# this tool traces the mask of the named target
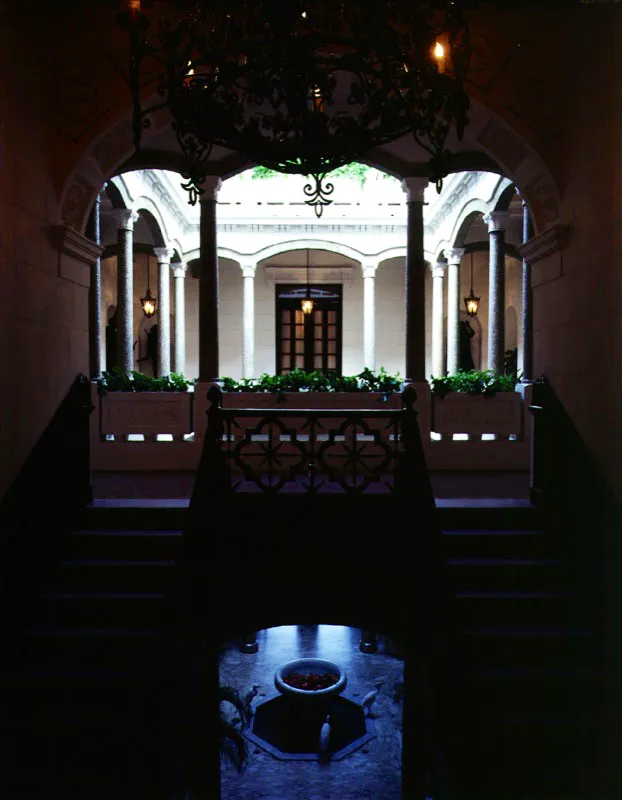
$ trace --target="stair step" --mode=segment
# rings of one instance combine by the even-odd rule
[[[442,529],[441,534],[444,551],[448,557],[519,557],[523,556],[542,557],[553,554],[553,541],[551,536],[544,530],[538,528],[532,529],[517,529],[513,528],[505,529],[465,529]]]
[[[567,588],[568,576],[562,568],[562,563],[559,559],[492,557],[463,557],[461,558],[448,558],[446,562],[450,579],[455,591],[511,591],[520,592],[549,591],[563,591]]]
[[[501,668],[505,669],[518,665],[527,669],[537,668],[542,669],[560,668],[581,669],[598,668],[602,661],[602,654],[595,645],[594,637],[588,629],[554,627],[523,627],[519,626],[487,627],[463,627],[462,644],[466,658],[472,669],[486,668],[491,669]]]
[[[457,601],[456,610],[462,625],[471,626],[477,625],[484,626],[516,625],[520,626],[549,625],[571,625],[579,621],[579,605],[575,596],[571,593],[539,591],[457,591],[455,595]]]
[[[148,592],[167,591],[173,578],[176,562],[172,560],[138,560],[112,559],[108,560],[94,559],[73,559],[59,562],[55,578],[58,590],[77,591]]]
[[[104,592],[75,592],[57,593],[51,592],[41,598],[39,617],[41,623],[61,627],[88,626],[97,628],[126,626],[139,627],[150,624],[158,620],[165,621],[169,609],[167,592],[140,593],[136,592]]]
[[[156,560],[174,560],[180,556],[183,540],[182,530],[114,530],[78,530],[72,533],[69,544],[73,558],[92,559],[111,559],[118,558],[121,553],[125,559]]]
[[[23,638],[20,649],[16,656],[22,664],[27,664],[34,669],[64,669],[80,664],[80,668],[118,669],[129,664],[143,668],[152,660],[160,657],[165,641],[163,631],[158,627],[144,628],[46,628],[29,630]]]

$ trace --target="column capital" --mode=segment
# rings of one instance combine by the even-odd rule
[[[445,251],[446,259],[447,257],[448,264],[460,264],[462,258],[465,252],[465,248],[453,248]]]
[[[363,278],[374,278],[378,267],[378,263],[376,262],[367,261],[361,263],[361,269]]]
[[[257,264],[252,262],[246,262],[244,263],[240,263],[240,267],[244,278],[254,278],[257,268]]]
[[[173,274],[174,278],[185,278],[187,273],[188,266],[186,262],[179,261],[177,262],[171,263],[171,267]]]
[[[442,259],[433,264],[430,265],[430,268],[433,278],[443,278],[448,265],[447,259]]]
[[[206,202],[215,201],[223,182],[219,176],[207,175],[201,185],[204,193],[199,196],[199,201],[201,204]]]
[[[509,219],[509,212],[505,211],[495,211],[489,213],[483,217],[483,220],[488,226],[489,233],[498,232],[502,232],[506,230]]]
[[[174,254],[174,250],[170,248],[164,247],[154,247],[153,251],[159,264],[169,264]]]
[[[402,188],[407,195],[407,202],[424,202],[424,192],[429,183],[428,178],[418,177],[408,177],[401,180]]]
[[[119,229],[124,229],[132,232],[135,224],[139,217],[139,215],[137,211],[130,209],[115,209],[112,213],[115,221]]]

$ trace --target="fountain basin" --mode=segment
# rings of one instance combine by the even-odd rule
[[[274,680],[276,689],[283,695],[291,699],[324,699],[339,695],[346,688],[347,678],[344,670],[335,663],[324,659],[310,658],[294,659],[284,664],[276,670]],[[289,685],[285,680],[296,673],[323,676],[333,675],[337,677],[337,682],[325,688],[313,689],[304,689]]]

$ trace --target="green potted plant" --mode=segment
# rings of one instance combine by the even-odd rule
[[[516,386],[520,379],[519,374],[501,375],[496,374],[491,370],[458,371],[455,375],[432,376],[430,381],[432,394],[432,430],[440,434],[449,435],[461,433],[477,436],[484,434],[493,434],[503,437],[518,434],[523,430],[522,417],[522,394],[516,391]]]
[[[121,368],[117,367],[105,373],[96,381],[97,392],[96,409],[99,405],[100,436],[139,434],[152,436],[166,433],[178,436],[193,433],[192,401],[194,381],[186,379],[183,375],[174,373],[161,377],[151,377],[136,371],[127,372]]]
[[[223,405],[230,408],[289,408],[340,409],[349,408],[360,409],[367,408],[400,407],[400,393],[403,380],[399,374],[389,374],[382,366],[377,373],[367,369],[355,376],[342,376],[332,372],[325,373],[318,371],[306,372],[297,368],[284,375],[271,375],[264,373],[256,379],[245,379],[237,381],[229,377],[222,378],[224,396]]]

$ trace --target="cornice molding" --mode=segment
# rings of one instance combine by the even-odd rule
[[[566,225],[557,224],[539,234],[517,247],[517,249],[522,259],[532,265],[565,247],[570,237],[571,231],[571,227]]]
[[[76,231],[73,227],[67,224],[57,225],[51,227],[52,240],[59,251],[71,256],[88,265],[94,264],[101,256],[104,250],[103,246],[98,245],[89,238]]]

